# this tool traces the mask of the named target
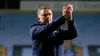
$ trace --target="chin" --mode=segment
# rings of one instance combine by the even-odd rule
[[[52,21],[49,21],[50,24]]]

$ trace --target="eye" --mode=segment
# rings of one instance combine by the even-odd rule
[[[43,14],[43,16],[47,16],[49,14]]]
[[[43,14],[43,16],[48,16],[49,15],[50,17],[51,13],[47,13],[49,14]]]
[[[48,15],[51,15],[51,13],[48,13]]]

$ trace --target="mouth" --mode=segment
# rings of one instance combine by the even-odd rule
[[[47,23],[49,23],[53,21],[48,19],[44,21]]]

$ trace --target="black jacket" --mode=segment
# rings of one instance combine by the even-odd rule
[[[32,42],[33,56],[64,56],[64,41],[63,40],[73,39],[77,37],[77,32],[74,24],[74,20],[70,21],[68,21],[68,30],[61,29],[60,26],[66,22],[64,21],[66,21],[64,16],[62,16],[60,17],[52,22],[52,23],[47,24],[39,23],[32,25],[31,30],[30,28],[30,33],[32,38]]]

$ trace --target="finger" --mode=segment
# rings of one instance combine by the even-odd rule
[[[73,5],[71,5],[71,9],[73,12]]]
[[[71,5],[66,8],[68,9],[73,9],[73,5]]]
[[[73,8],[73,5],[69,6],[72,8]]]
[[[64,4],[63,9],[66,9],[66,6]]]
[[[69,9],[70,8],[70,4],[65,8]]]
[[[68,11],[73,11],[73,8],[69,8]]]
[[[67,7],[71,6],[71,4],[67,4],[69,5]]]
[[[67,7],[65,6],[63,6],[63,8],[62,12],[66,12],[67,11]]]
[[[72,10],[73,12],[73,8],[72,6]]]
[[[73,5],[70,6],[73,7]]]
[[[66,7],[72,7],[74,6],[70,4]]]
[[[73,11],[73,8],[69,7],[66,11],[70,11],[69,12]]]

